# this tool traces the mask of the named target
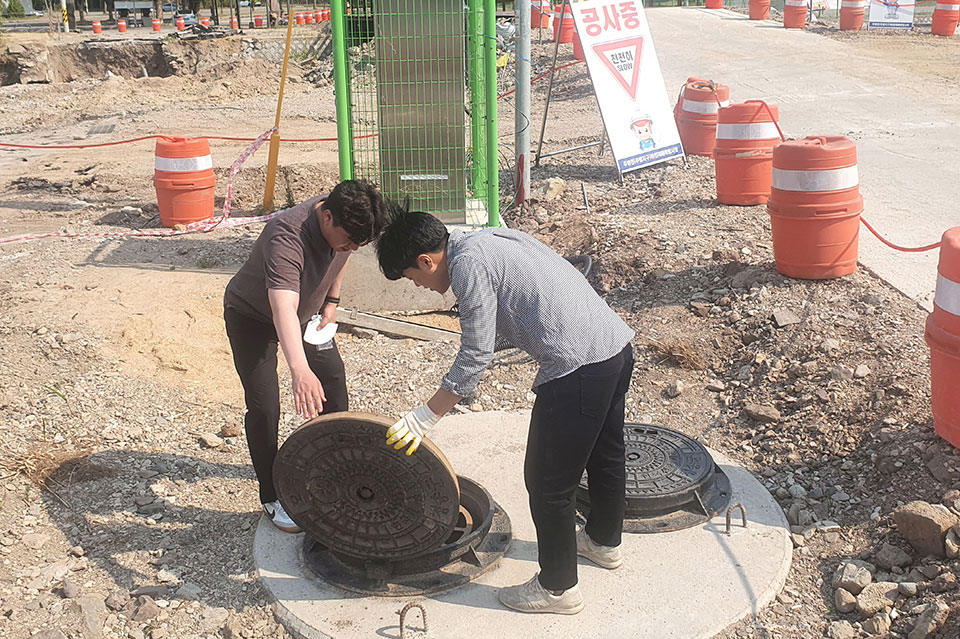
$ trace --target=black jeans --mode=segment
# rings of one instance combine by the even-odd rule
[[[272,473],[274,460],[278,450],[278,428],[280,412],[279,384],[277,370],[278,361],[277,357],[278,339],[274,326],[248,317],[230,308],[226,308],[224,314],[226,329],[233,354],[235,366],[243,386],[246,409],[244,424],[248,447],[259,483],[261,504],[277,500]],[[314,345],[304,343],[307,360],[311,369],[321,382],[326,398],[323,408],[324,414],[348,410],[348,402],[344,366],[335,343],[331,349],[318,351]]]
[[[537,532],[541,585],[548,590],[565,590],[577,584],[577,558],[575,516],[575,492],[584,470],[588,473],[590,511],[586,526],[587,533],[598,544],[612,546],[620,545],[625,505],[625,473],[624,425],[625,395],[629,385],[634,363],[632,347],[629,343],[619,354],[605,361],[584,366],[563,377],[541,385],[533,408],[527,445],[524,474],[532,516]]]

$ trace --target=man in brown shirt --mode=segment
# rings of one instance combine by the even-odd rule
[[[379,235],[385,220],[385,202],[375,186],[367,182],[350,180],[338,184],[330,194],[315,197],[273,218],[266,224],[247,260],[227,286],[224,298],[224,318],[236,368],[244,389],[246,411],[244,423],[248,445],[260,488],[260,498],[265,512],[279,529],[294,533],[300,531],[279,503],[272,480],[272,466],[277,453],[280,403],[277,369],[277,347],[279,342],[290,371],[296,411],[307,420],[322,412],[344,411],[348,409],[344,366],[334,341],[316,346],[303,341],[304,327],[315,313],[322,317],[320,327],[335,321],[344,269],[350,253]]]

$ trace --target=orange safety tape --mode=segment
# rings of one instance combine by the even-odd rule
[[[918,247],[903,247],[896,245],[882,237],[861,215],[860,220],[872,234],[884,244],[896,250],[904,252],[922,252],[932,250],[940,247],[942,242],[938,242],[926,246]]]

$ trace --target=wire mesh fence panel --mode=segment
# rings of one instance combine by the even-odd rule
[[[354,177],[376,181],[385,195],[400,202],[409,199],[412,208],[433,212],[446,222],[469,222],[467,211],[487,207],[485,142],[488,128],[481,118],[486,111],[485,83],[487,79],[476,56],[482,51],[480,25],[474,4],[480,5],[480,0],[472,0],[469,7],[460,0],[353,0],[342,8],[344,66],[350,122],[348,140],[341,138],[340,145],[349,144]],[[334,29],[340,28],[335,17]]]

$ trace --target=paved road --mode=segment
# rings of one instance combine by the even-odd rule
[[[706,77],[730,86],[733,101],[762,98],[780,107],[783,130],[790,137],[820,134],[846,134],[857,139],[861,187],[865,200],[864,217],[889,240],[910,247],[936,242],[944,230],[960,224],[960,128],[960,87],[936,77],[915,75],[903,69],[862,58],[857,46],[804,31],[786,30],[774,22],[753,22],[734,12],[687,8],[664,8],[647,11],[669,94],[674,95],[688,76]],[[887,248],[861,228],[860,263],[929,309],[936,281],[937,250],[922,254],[905,254]],[[938,46],[937,41],[917,39],[917,46]]]

